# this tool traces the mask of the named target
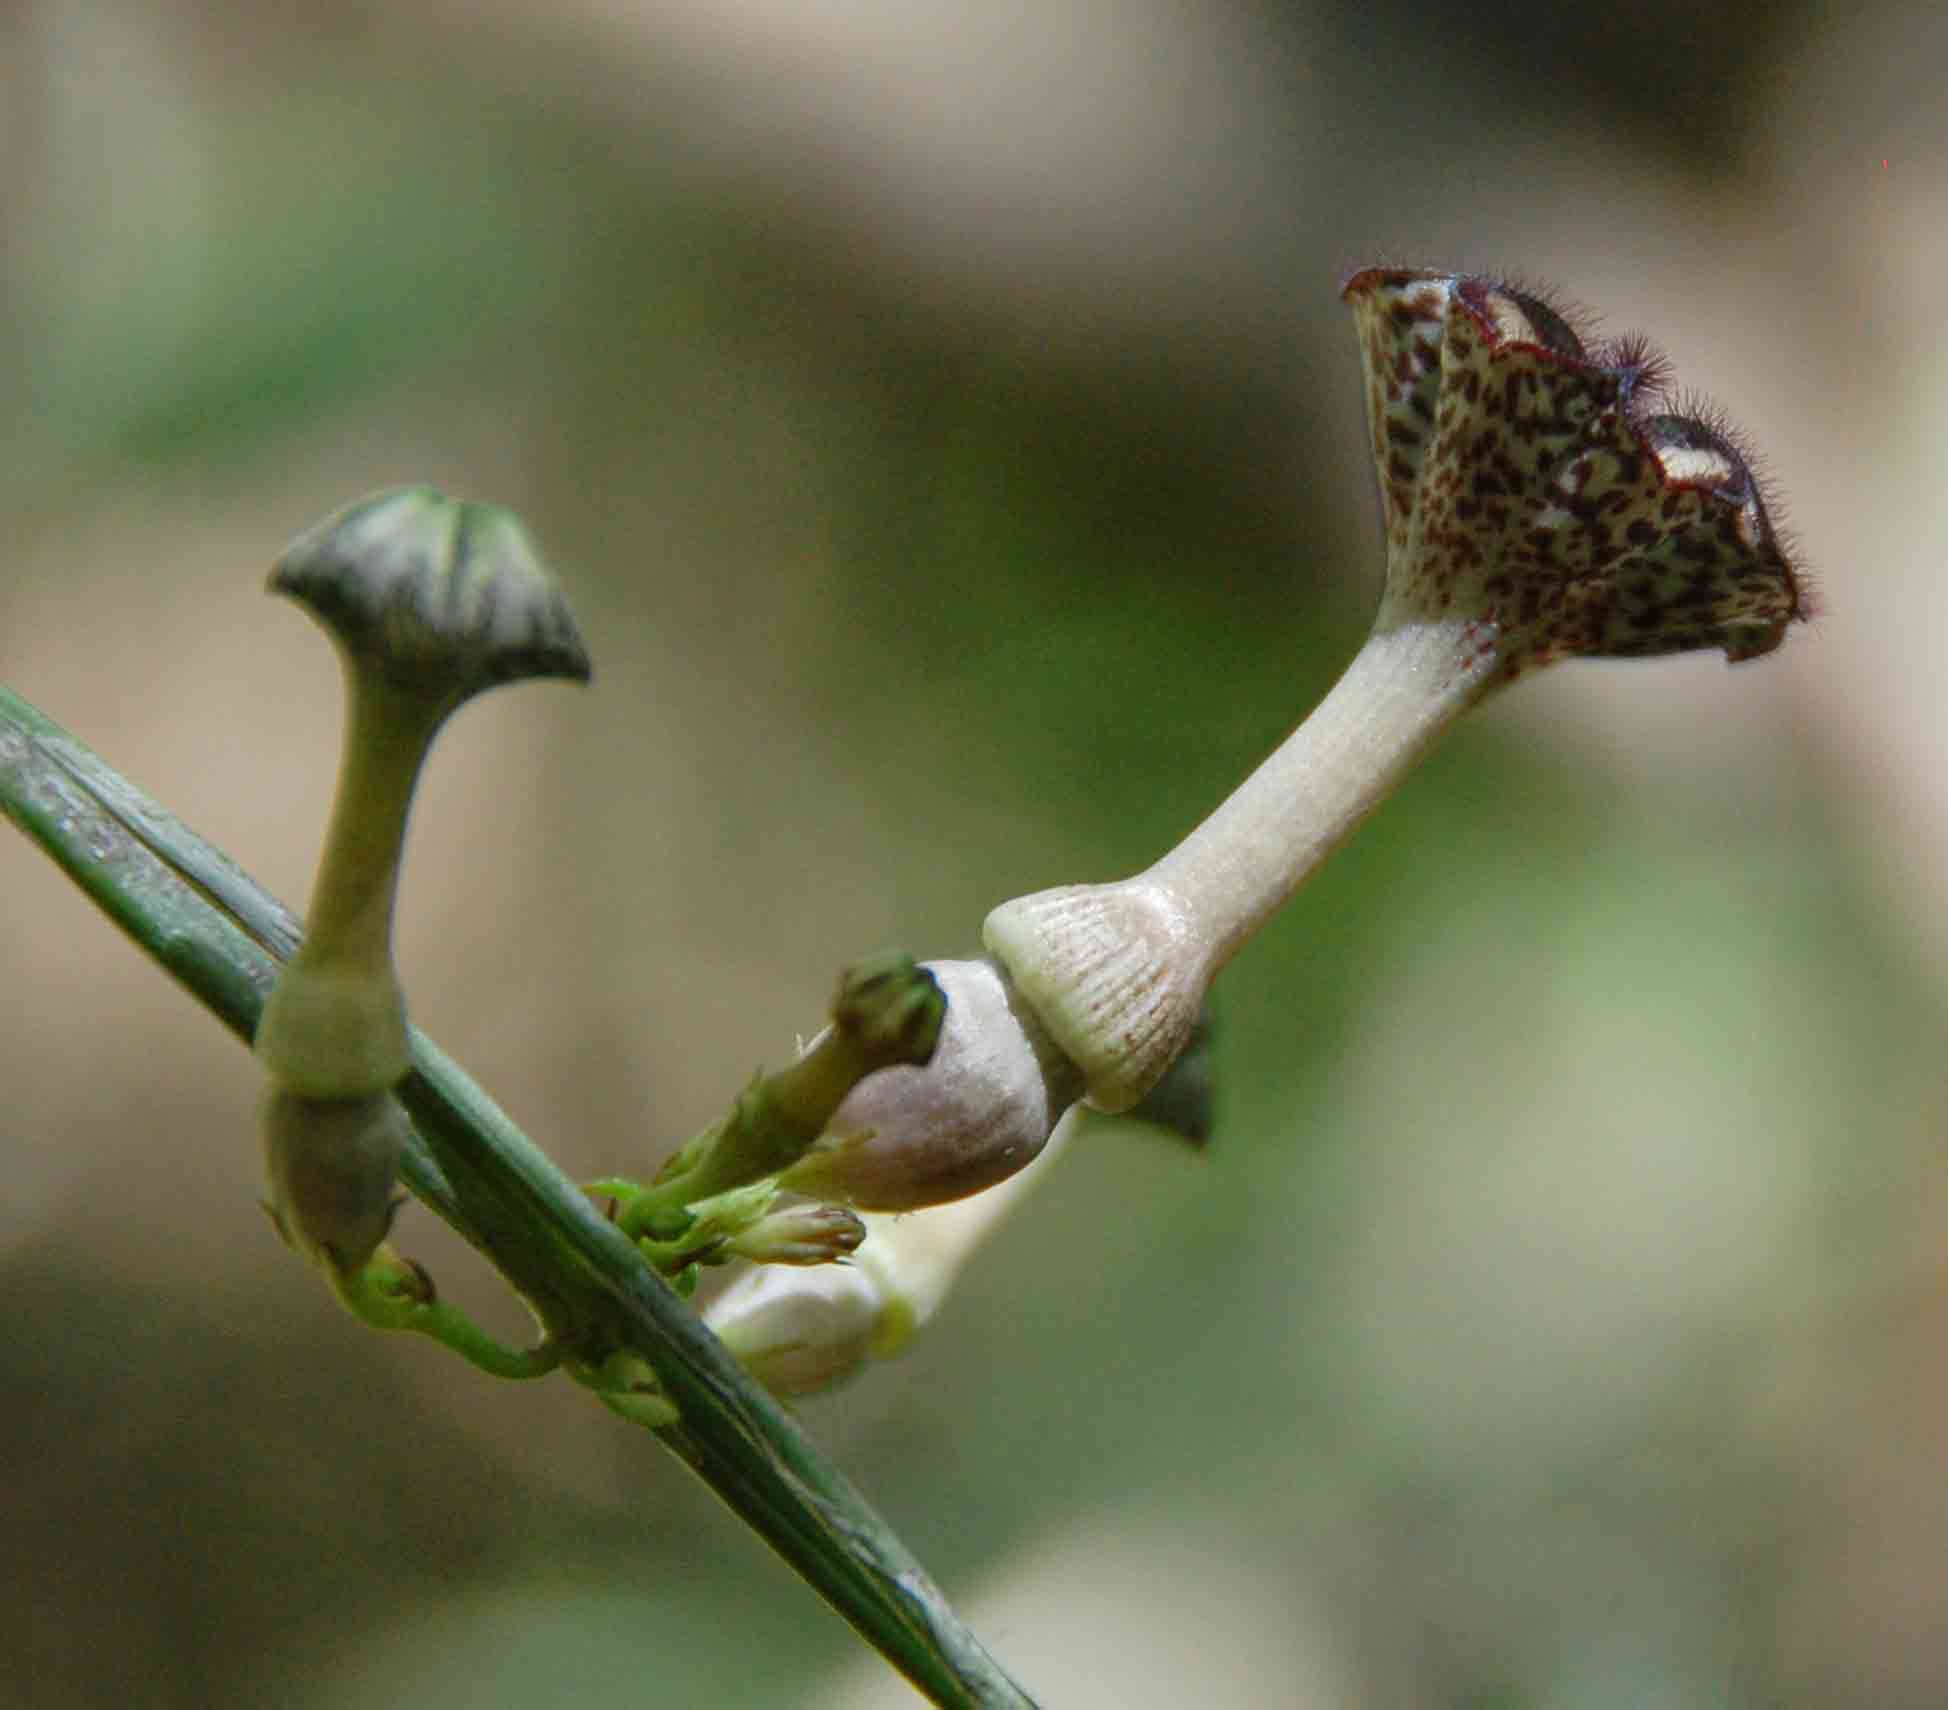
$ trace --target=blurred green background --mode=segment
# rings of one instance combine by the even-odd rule
[[[927,1],[26,4],[0,9],[1,675],[297,904],[305,897],[337,752],[337,668],[305,619],[257,590],[286,538],[366,489],[416,479],[519,508],[568,583],[598,661],[595,689],[498,695],[455,722],[423,791],[401,912],[414,1013],[578,1176],[645,1168],[816,1023],[837,966],[881,944],[964,954],[994,901],[1146,864],[1279,739],[1352,653],[1377,597],[1380,551],[1354,344],[1335,274],[1366,258],[1517,270],[1654,337],[1763,449],[1829,611],[1771,662],[1567,666],[1474,717],[1221,982],[1219,1130],[1202,1160],[1129,1123],[1094,1121],[910,1354],[803,1412],[1002,1658],[1050,1706],[1936,1705],[1948,1699],[1948,1181],[1940,1160],[1948,926],[1940,294],[1948,237],[1940,7],[1648,3],[1599,11],[1445,3],[974,6]],[[361,1335],[277,1244],[258,1211],[252,1064],[14,837],[1,838],[0,1702],[30,1706],[902,1705],[912,1695],[675,1464],[563,1385],[491,1386],[426,1346]],[[520,1321],[428,1216],[408,1213],[402,1243],[511,1331]]]

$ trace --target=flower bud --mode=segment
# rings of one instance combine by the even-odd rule
[[[395,1204],[392,1183],[407,1120],[389,1093],[411,1067],[405,1000],[392,958],[393,911],[413,795],[426,756],[445,719],[465,700],[495,685],[533,676],[587,680],[589,661],[566,606],[515,518],[500,508],[452,501],[426,488],[405,488],[373,496],[336,514],[292,543],[274,569],[269,587],[304,606],[333,639],[344,667],[347,712],[338,787],[302,941],[280,972],[255,1029],[254,1050],[270,1081],[262,1122],[273,1217],[293,1247],[344,1275],[361,1268],[388,1231]]]
[[[867,1362],[896,1354],[934,1317],[973,1255],[1040,1180],[1065,1145],[1076,1124],[1073,1116],[1059,1124],[1030,1165],[1000,1184],[957,1202],[903,1215],[868,1213],[863,1220],[867,1236],[850,1263],[800,1270],[767,1267],[741,1275],[705,1309],[704,1321],[755,1376],[778,1395],[797,1396],[832,1387],[858,1372]]]
[[[388,1235],[399,1201],[394,1178],[409,1122],[403,1110],[390,1092],[349,1099],[311,1099],[271,1082],[262,1099],[260,1127],[264,1144],[270,1215],[287,1242],[303,1256],[343,1276],[361,1269]]]
[[[722,1252],[763,1265],[814,1266],[830,1263],[852,1254],[866,1238],[867,1229],[856,1214],[842,1206],[808,1201],[772,1212],[724,1240]]]
[[[793,1192],[876,1211],[904,1211],[942,1204],[982,1191],[1022,1168],[1040,1154],[1057,1122],[1082,1091],[1079,1075],[1017,998],[994,964],[979,960],[927,964],[948,999],[945,1020],[931,1061],[924,1066],[888,1067],[858,1085],[838,1108],[820,1142],[780,1179]]]
[[[803,1396],[832,1387],[862,1370],[880,1338],[890,1310],[877,1277],[868,1269],[855,1265],[799,1269],[759,1268],[740,1277],[704,1311],[705,1323],[758,1382],[779,1396]]]
[[[863,1082],[902,1066],[927,1064],[942,1034],[948,1000],[931,971],[902,952],[884,952],[851,966],[842,974],[831,1012],[834,1021],[784,1069],[754,1078],[724,1119],[691,1141],[664,1165],[649,1188],[634,1195],[620,1213],[619,1223],[631,1236],[657,1235],[660,1225],[680,1209],[793,1170],[826,1131],[845,1101]]]

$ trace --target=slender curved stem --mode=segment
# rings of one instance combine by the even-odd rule
[[[488,1375],[514,1382],[546,1376],[561,1366],[562,1345],[550,1331],[530,1348],[512,1348],[485,1332],[464,1313],[433,1296],[423,1269],[383,1248],[362,1271],[329,1273],[328,1280],[344,1306],[359,1320],[375,1330],[411,1332],[426,1335]]]
[[[543,1319],[565,1360],[605,1358],[623,1349],[645,1360],[678,1416],[655,1433],[929,1699],[942,1707],[1032,1707],[1032,1701],[982,1648],[888,1525],[737,1364],[581,1190],[439,1049],[416,1032],[413,1073],[397,1090],[417,1129],[402,1157],[402,1178],[412,1192],[486,1255]],[[11,692],[0,687],[0,808],[146,953],[247,1043],[281,961],[299,941],[298,922],[230,860],[119,777],[86,747]]]

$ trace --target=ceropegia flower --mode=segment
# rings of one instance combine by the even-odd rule
[[[442,724],[464,701],[498,684],[529,678],[588,680],[590,661],[566,604],[514,515],[498,507],[455,501],[422,486],[380,492],[337,513],[292,543],[277,563],[268,586],[301,604],[332,637],[344,667],[347,712],[338,787],[302,941],[278,977],[256,1031],[254,1049],[268,1076],[262,1119],[272,1216],[296,1249],[343,1275],[359,1270],[384,1239],[393,1213],[395,1169],[407,1123],[390,1092],[410,1067],[405,1003],[392,958],[392,916],[412,799],[423,763]]]
[[[1718,648],[1734,663],[1770,653],[1809,606],[1748,460],[1723,424],[1667,404],[1659,365],[1639,342],[1594,347],[1536,294],[1487,278],[1375,267],[1354,274],[1343,289],[1360,329],[1371,440],[1382,496],[1388,562],[1384,593],[1370,638],[1338,684],[1288,741],[1179,846],[1139,876],[1116,884],[1060,887],[1003,904],[985,922],[984,943],[1055,1044],[1082,1071],[1091,1103],[1114,1112],[1138,1100],[1180,1052],[1215,973],[1385,797],[1455,717],[1524,674],[1568,656],[1640,656]]]

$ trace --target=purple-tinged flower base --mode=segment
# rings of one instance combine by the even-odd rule
[[[1483,278],[1374,267],[1352,275],[1343,289],[1358,318],[1368,383],[1369,418],[1389,549],[1388,616],[1406,622],[1469,613],[1471,636],[1499,658],[1493,684],[1568,655],[1639,656],[1718,647],[1734,662],[1769,653],[1810,609],[1800,581],[1779,543],[1750,464],[1719,421],[1659,412],[1663,366],[1640,340],[1592,350],[1562,314],[1531,293]]]

